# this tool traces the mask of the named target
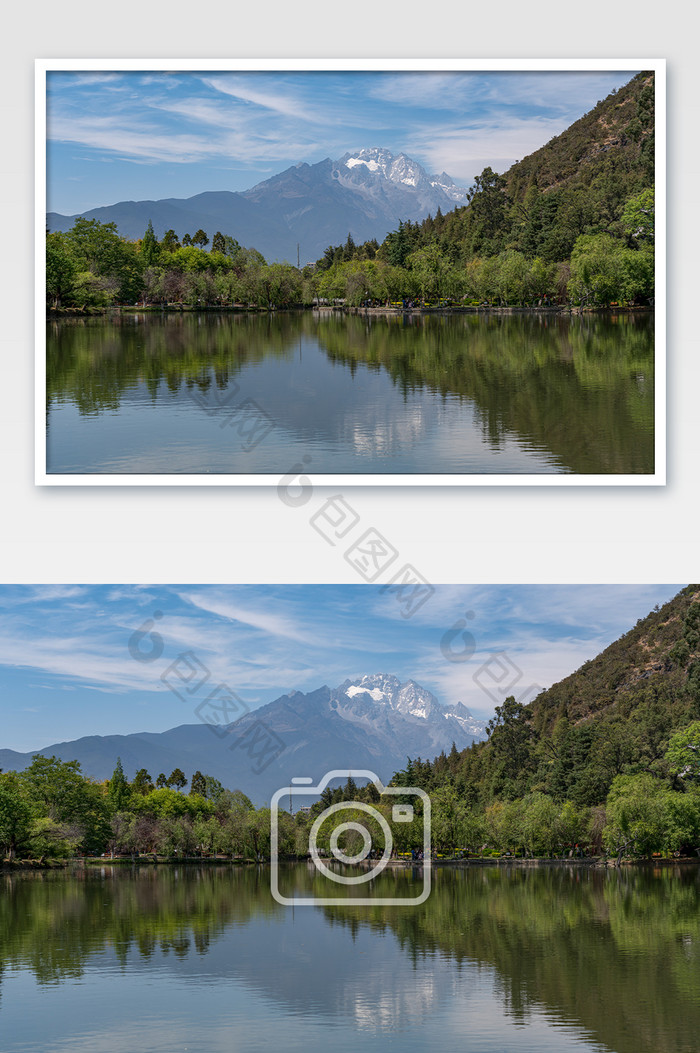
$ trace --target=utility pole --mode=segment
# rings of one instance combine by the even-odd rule
[[[301,244],[297,243],[297,269],[300,269],[300,245]]]

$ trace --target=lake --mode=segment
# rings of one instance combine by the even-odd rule
[[[488,475],[546,474],[647,475],[654,473],[654,319],[650,313],[563,315],[559,314],[345,315],[335,310],[273,313],[116,313],[106,316],[51,320],[47,325],[47,474],[282,475],[302,460],[310,474]]]
[[[668,868],[624,868],[618,871],[571,867],[436,869],[431,897],[419,907],[284,907],[272,900],[267,867],[192,866],[92,867],[86,870],[0,874],[0,1030],[3,1053],[134,1053],[301,1051],[308,1053],[454,1049],[483,1053],[593,1053],[695,1053],[700,1032],[700,869],[693,864]],[[379,894],[403,894],[420,884],[420,874],[409,868],[385,872],[371,884]],[[284,887],[302,894],[316,884],[306,864],[285,868]]]

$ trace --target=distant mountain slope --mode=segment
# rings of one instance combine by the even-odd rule
[[[540,190],[550,190],[575,185],[589,186],[598,179],[609,177],[614,172],[623,173],[632,181],[639,181],[644,185],[654,181],[655,106],[654,72],[640,72],[620,89],[610,94],[563,132],[510,168],[506,174],[509,192],[515,200],[523,200],[529,187],[535,186]]]
[[[619,775],[649,774],[676,785],[665,756],[672,734],[700,719],[700,585],[689,585],[659,609],[653,611],[597,656],[523,706],[515,699],[503,701],[487,742],[468,747],[460,754],[427,763],[418,783],[429,789],[447,780],[454,781],[468,799],[483,806],[497,800],[517,799],[538,790],[561,802],[568,800],[579,806],[595,806],[604,803],[613,780]]]
[[[153,778],[179,767],[190,777],[197,769],[220,780],[226,787],[243,790],[258,805],[269,800],[273,792],[299,774],[317,779],[333,768],[370,769],[387,781],[397,769],[404,767],[408,754],[428,756],[451,747],[453,740],[459,749],[484,736],[484,723],[473,718],[464,705],[441,706],[432,694],[410,680],[402,684],[396,677],[380,674],[346,681],[334,691],[325,686],[309,693],[292,692],[251,713],[227,728],[213,728],[203,723],[182,725],[164,732],[87,737],[70,742],[56,743],[25,754],[0,749],[0,767],[6,770],[23,770],[36,752],[60,757],[63,761],[78,759],[85,773],[95,779],[110,778],[118,756],[129,778],[141,767],[147,768]]]
[[[345,241],[349,232],[358,243],[375,237],[379,242],[403,220],[419,221],[441,209],[444,213],[466,199],[466,190],[457,186],[445,173],[430,177],[420,165],[403,154],[395,156],[385,149],[373,148],[347,153],[337,161],[326,159],[315,164],[300,163],[242,193],[206,192],[187,199],[165,199],[154,201],[126,201],[80,213],[87,218],[116,223],[120,235],[133,240],[142,237],[150,219],[158,239],[170,228],[180,237],[202,227],[211,239],[217,230],[235,237],[243,246],[256,248],[269,261],[297,262],[297,245],[301,264],[317,259],[328,245]],[[47,225],[50,230],[69,230],[78,217],[47,213]]]
[[[453,259],[465,262],[477,257],[493,256],[513,248],[532,260],[537,257],[549,263],[567,261],[580,234],[603,233],[622,238],[624,231],[621,221],[626,201],[655,184],[655,73],[646,71],[636,75],[550,141],[499,175],[486,168],[475,181],[476,192],[468,205],[454,207],[436,223],[433,219],[424,220],[411,243],[411,249],[434,242]]]
[[[679,717],[689,708],[691,719],[693,706],[700,712],[700,607],[700,586],[690,585],[657,611],[653,611],[591,661],[538,696],[531,704],[533,724],[543,734],[548,733],[563,714],[570,723],[577,724],[591,720],[619,715],[632,716],[636,703],[652,694],[677,702]]]

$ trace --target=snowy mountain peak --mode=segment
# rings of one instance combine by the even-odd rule
[[[453,721],[462,730],[479,737],[483,733],[484,723],[473,717],[467,708],[460,701],[454,706],[442,706],[432,693],[412,680],[401,683],[396,676],[384,673],[377,673],[352,680],[348,679],[331,694],[337,699],[369,703],[369,699],[379,708],[391,710],[408,718],[442,726]]]
[[[430,190],[445,194],[449,201],[466,201],[466,189],[457,186],[454,181],[444,172],[440,175],[429,175],[421,165],[404,154],[394,155],[387,149],[372,147],[346,154],[333,164],[340,178],[348,177],[350,181],[367,183],[372,177],[426,192]]]

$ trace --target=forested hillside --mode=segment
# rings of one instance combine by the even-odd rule
[[[614,851],[627,843],[642,854],[662,849],[687,850],[700,846],[700,586],[692,585],[649,615],[594,659],[526,705],[508,697],[498,709],[489,725],[489,741],[427,761],[412,758],[395,780],[398,785],[418,785],[438,801],[451,800],[455,816],[461,816],[465,838],[481,837],[500,848],[528,847],[535,851],[551,850],[556,843],[603,844]]]
[[[322,295],[354,295],[363,274],[374,277],[382,265],[407,271],[413,280],[405,285],[416,297],[464,297],[476,301],[516,304],[547,300],[602,304],[615,300],[647,302],[653,294],[654,194],[654,74],[640,73],[560,135],[501,175],[487,168],[476,178],[466,206],[427,219],[422,223],[403,223],[378,246],[374,243],[329,247],[316,267],[327,274],[319,286]]]

